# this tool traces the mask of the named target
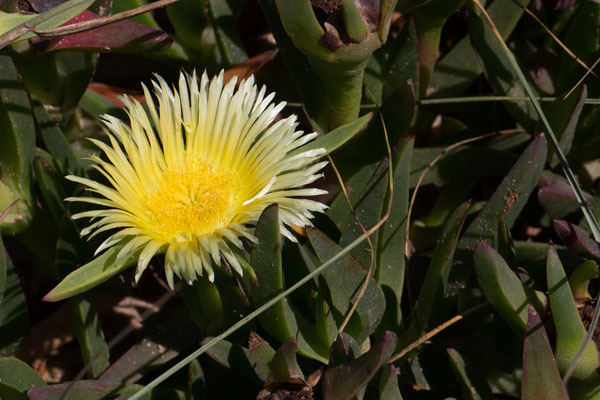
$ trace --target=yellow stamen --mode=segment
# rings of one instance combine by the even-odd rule
[[[198,235],[210,233],[228,225],[241,203],[239,199],[242,188],[241,180],[235,172],[225,169],[216,168],[209,160],[188,160],[181,165],[170,167],[164,171],[156,189],[149,195],[148,206],[158,230],[169,241],[173,240],[178,236],[192,233]]]

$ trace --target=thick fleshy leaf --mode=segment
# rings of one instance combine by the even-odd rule
[[[331,300],[331,306],[338,324],[340,324],[358,297],[359,292],[366,275],[367,270],[350,255],[346,255],[334,263],[322,273],[327,284]],[[360,300],[356,308],[356,312],[346,328],[346,332],[350,333],[360,344],[370,335],[374,332],[382,318],[385,310],[385,298],[380,287],[371,275],[363,297]],[[342,248],[318,230],[312,228],[307,230],[309,240],[321,262],[327,261],[341,250]],[[352,323],[354,318],[356,325]]]
[[[510,64],[508,59],[504,54],[502,46],[488,25],[481,18],[474,14],[470,14],[469,29],[471,43],[477,52],[478,58],[482,65],[486,79],[496,94],[501,95],[515,97],[526,97],[527,93]],[[504,104],[512,116],[527,130],[531,130],[535,127],[538,116],[533,104],[529,102],[504,102]]]
[[[414,310],[414,319],[409,330],[416,338],[425,333],[443,321],[444,313],[447,309],[444,298],[445,298],[446,287],[461,229],[472,201],[467,201],[458,208],[453,214],[446,225],[438,241]]]
[[[600,26],[600,4],[593,2],[584,2],[570,22],[569,26],[564,39],[565,45],[580,59],[585,59],[598,50],[599,40],[596,33]],[[573,71],[584,71],[570,55],[565,53],[561,53],[559,82],[563,82],[569,75]]]
[[[187,395],[187,399],[201,400],[205,400],[207,399],[205,391],[205,387],[206,385],[204,373],[200,364],[197,359],[190,361],[188,369],[188,380]]]
[[[271,31],[276,40],[278,49],[284,60],[290,74],[310,116],[325,130],[329,127],[324,124],[328,119],[328,112],[327,97],[325,93],[325,89],[318,75],[310,65],[305,55],[300,52],[295,46],[283,27],[276,5],[276,0],[257,0],[260,6]]]
[[[394,333],[387,331],[380,340],[373,345],[370,350],[356,359],[335,367],[327,369],[323,375],[322,380],[323,400],[347,400],[352,399],[355,394],[365,387],[372,377],[377,373],[381,366],[389,360],[395,351],[397,343],[397,338]]]
[[[538,201],[546,213],[553,219],[565,217],[567,215],[579,210],[579,204],[571,187],[564,179],[558,179],[553,181],[548,185],[542,186],[538,191]],[[589,202],[591,200],[591,196],[585,192],[584,195]]]
[[[81,380],[74,383],[70,382],[54,385],[33,388],[28,391],[29,398],[32,400],[61,400],[67,398],[75,400],[93,400],[118,396],[118,398],[128,398],[143,388],[143,385],[127,385],[113,381]],[[184,391],[159,388],[151,391],[144,399],[179,400],[185,400],[186,398]],[[68,393],[68,397],[64,396]]]
[[[498,231],[496,236],[494,239],[494,246],[498,252],[501,256],[507,263],[513,269],[517,267],[516,258],[516,251],[514,246],[514,242],[510,230],[505,223],[504,216],[501,216],[498,222]]]
[[[399,371],[393,365],[389,364],[382,367],[382,371],[380,380],[379,391],[379,400],[401,400],[403,399],[398,386],[398,379]]]
[[[82,357],[85,364],[90,366],[89,373],[92,378],[96,378],[109,367],[109,348],[104,336],[98,315],[88,295],[79,295],[70,299],[74,330],[81,349]]]
[[[179,292],[183,300],[186,305],[191,317],[199,328],[207,335],[215,334],[219,332],[223,329],[224,321],[224,310],[223,301],[216,284],[205,277],[200,277],[194,281],[192,285],[186,285],[181,288]]]
[[[255,307],[258,307],[284,290],[284,286],[281,259],[281,241],[279,230],[278,205],[271,205],[264,210],[257,224],[255,234],[259,242],[252,250],[251,264],[256,274],[257,280],[257,285],[250,288],[250,295]],[[272,336],[281,342],[286,342],[291,338],[296,338],[298,342],[298,348],[301,354],[325,362],[327,351],[313,328],[305,322],[301,315],[294,311],[291,307],[288,300],[284,298],[260,315],[259,320],[264,329]]]
[[[544,107],[544,111],[553,130],[559,142],[560,147],[565,155],[568,156],[570,152],[581,112],[587,98],[587,85],[581,85],[566,99],[559,98]],[[548,160],[550,167],[554,168],[559,164],[558,157],[550,147]]]
[[[91,80],[94,71],[97,55],[87,53],[71,51],[65,51],[46,54],[42,56],[28,53],[19,53],[12,56],[18,71],[27,89],[44,104],[61,107],[63,112],[68,112],[75,108]]]
[[[548,282],[548,289],[553,321],[556,328],[556,360],[559,371],[565,372],[573,360],[583,343],[586,335],[586,330],[578,313],[576,304],[561,262],[552,243],[548,248],[546,270]],[[598,378],[597,369],[600,365],[600,359],[597,348],[593,341],[589,341],[573,372],[573,378],[584,380],[592,378]]]
[[[529,305],[527,329],[524,343],[523,354],[523,377],[521,393],[522,400],[536,400],[540,399],[557,400],[568,400],[569,398],[562,382],[544,326],[538,314],[532,306]]]
[[[70,144],[62,131],[52,119],[44,107],[42,103],[35,101],[32,107],[38,131],[48,151],[52,156],[64,169],[63,174],[72,173],[81,176],[85,176],[79,160],[75,154]]]
[[[147,337],[131,347],[100,376],[99,381],[133,383],[147,375],[152,371],[165,365],[178,356],[196,346],[201,335],[198,329],[184,308],[180,307],[173,310],[170,318],[163,320],[150,328]]]
[[[586,257],[592,258],[596,260],[600,260],[600,248],[596,242],[592,237],[590,233],[576,225],[562,220],[554,220],[552,225],[556,233],[567,247],[571,250]]]
[[[421,185],[434,184],[444,184],[450,180],[464,179],[478,180],[484,177],[504,177],[517,160],[514,154],[488,147],[478,146],[464,146],[443,156],[431,169],[424,178]],[[416,148],[412,156],[410,183],[411,188],[415,186],[422,172],[444,149],[440,147]],[[479,168],[472,168],[475,164]]]
[[[9,356],[13,355],[21,342],[29,330],[29,321],[28,310],[26,300],[22,290],[20,281],[10,261],[7,256],[8,267],[3,299],[0,303],[0,357]]]
[[[414,142],[414,138],[409,137],[399,143],[395,152],[393,162],[393,197],[391,201],[391,212],[386,222],[379,230],[377,234],[375,266],[375,278],[382,287],[386,287],[393,291],[395,299],[391,303],[387,301],[388,296],[386,296],[386,315],[389,325],[379,326],[380,331],[384,329],[397,329],[401,321],[393,316],[395,312],[399,318],[402,314],[400,307],[404,285],[405,271],[405,246],[406,236],[405,231],[408,211],[410,166]],[[387,211],[390,192],[387,184],[389,179],[388,174],[384,174],[385,179],[380,183],[386,186],[385,201],[382,205],[380,217],[382,219]]]
[[[503,216],[507,227],[511,228],[537,184],[542,172],[545,163],[547,152],[547,143],[543,135],[538,135],[525,150],[494,192],[482,210],[466,230],[459,244],[460,248],[472,249],[481,240],[491,242],[497,232],[499,217]],[[526,322],[524,319],[523,330]]]
[[[476,368],[455,349],[449,348],[447,351],[450,364],[461,389],[462,398],[468,400],[490,400],[494,399],[493,393],[485,379]]]
[[[265,386],[269,388],[274,388],[279,386],[294,385],[305,385],[304,375],[301,370],[296,359],[296,340],[292,338],[280,347],[272,358],[270,366],[271,367],[270,372],[265,382]]]
[[[0,125],[1,132],[0,139],[0,201],[0,210],[5,211],[16,199],[20,199],[0,223],[0,229],[5,233],[15,233],[21,231],[30,223],[33,213],[33,209],[31,189],[31,163],[35,150],[35,131],[29,98],[27,93],[19,82],[17,72],[10,56],[0,56],[0,112],[3,116]]]
[[[396,37],[391,44],[390,51],[388,58],[388,69],[383,90],[384,99],[388,97],[403,84],[410,79],[414,82],[418,82],[418,76],[419,72],[416,29],[413,20],[410,19]]]
[[[579,264],[569,278],[569,284],[573,293],[576,303],[581,304],[593,300],[588,290],[588,287],[592,279],[596,279],[600,276],[597,263],[594,261],[589,260]]]
[[[225,367],[237,372],[243,376],[260,385],[261,385],[265,382],[266,376],[250,354],[249,350],[245,347],[222,340],[207,350],[206,354],[214,360]],[[203,340],[202,343],[203,345],[211,339],[210,337]]]
[[[37,44],[46,51],[69,50],[109,53],[143,53],[151,51],[160,51],[169,47],[172,41],[166,33],[141,24],[125,20],[91,30],[54,39],[43,40]],[[99,16],[86,9],[85,11],[68,21],[66,25],[97,19]]]
[[[355,136],[363,131],[370,121],[374,113],[369,113],[347,124],[337,128],[322,136],[290,152],[290,156],[296,155],[307,151],[324,148],[325,151],[322,156],[329,154],[337,149],[353,138]]]
[[[334,367],[355,359],[360,356],[360,349],[353,337],[344,332],[340,332],[337,336],[330,349],[329,367]]]
[[[419,74],[420,81],[419,86],[419,96],[424,97],[427,93],[427,87],[433,70],[439,56],[440,40],[443,26],[448,18],[462,7],[464,0],[447,0],[443,2],[424,2],[420,7],[416,7],[413,14],[416,25],[418,38]]]
[[[271,361],[276,352],[270,345],[255,332],[251,332],[249,339],[249,346],[248,348],[250,356],[256,364],[257,375],[264,381],[269,374]]]
[[[132,266],[137,261],[139,254],[136,253],[117,259],[117,255],[122,247],[121,245],[117,245],[108,249],[102,254],[90,262],[80,267],[68,275],[49,293],[43,299],[47,301],[58,301],[89,290],[128,268]]]
[[[485,296],[495,310],[511,327],[519,336],[523,336],[525,332],[527,321],[527,309],[529,302],[522,283],[515,273],[511,270],[499,254],[490,246],[484,242],[480,242],[475,248],[473,256],[475,269],[479,284]]]
[[[241,39],[235,27],[235,22],[230,8],[225,0],[208,0],[206,3],[208,7],[208,14],[212,23],[219,48],[225,66],[229,67],[240,64],[248,58]]]
[[[65,212],[65,204],[64,200],[67,196],[63,187],[62,184],[63,177],[54,168],[48,160],[42,156],[36,156],[33,161],[33,171],[45,202],[52,217],[57,224],[61,222],[64,218]]]
[[[477,62],[477,58],[468,37],[467,37],[458,42],[436,65],[429,87],[429,95],[438,97],[455,95],[464,91],[475,81],[482,71],[481,65]],[[523,14],[522,8],[512,3],[503,3],[493,1],[487,10],[491,18],[504,39],[506,39],[514,29]],[[517,0],[522,5],[527,6],[531,0]]]
[[[33,387],[43,387],[47,383],[39,376],[37,372],[28,365],[19,359],[0,357],[0,398],[11,400],[28,400],[27,391]]]
[[[7,281],[8,257],[5,247],[3,243],[2,237],[0,234],[0,304],[2,302]]]

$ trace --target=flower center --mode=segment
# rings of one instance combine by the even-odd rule
[[[171,241],[180,235],[189,236],[211,233],[229,223],[239,203],[239,197],[242,187],[241,180],[236,173],[227,169],[216,168],[211,162],[204,160],[188,160],[181,165],[170,167],[163,172],[157,187],[149,196],[148,205],[155,221],[159,227],[161,234]]]

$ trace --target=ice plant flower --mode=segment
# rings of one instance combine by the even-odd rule
[[[243,274],[233,248],[243,248],[243,238],[255,243],[254,226],[261,212],[270,204],[279,203],[281,233],[292,240],[296,240],[287,227],[309,225],[314,212],[322,212],[327,206],[306,197],[324,193],[321,189],[303,187],[322,176],[319,172],[326,163],[318,161],[325,149],[309,150],[291,156],[290,152],[315,138],[316,133],[306,134],[297,130],[296,116],[274,121],[286,103],[272,104],[274,94],[267,95],[264,86],[259,90],[252,77],[239,83],[237,90],[235,79],[223,85],[223,73],[209,81],[206,73],[200,78],[181,73],[177,88],[171,88],[159,75],[153,83],[154,96],[143,86],[148,112],[134,99],[123,99],[129,119],[129,124],[109,115],[103,116],[110,144],[91,139],[103,152],[106,159],[93,155],[94,166],[106,179],[106,184],[72,175],[66,178],[84,185],[97,196],[72,197],[67,200],[90,203],[102,207],[76,214],[72,218],[91,218],[93,223],[81,232],[91,237],[106,231],[114,231],[97,249],[98,253],[112,246],[122,246],[117,258],[134,254],[138,257],[136,281],[155,254],[165,253],[165,271],[168,282],[173,287],[174,274],[190,283],[199,275],[208,274],[209,280],[214,278],[213,263],[219,267],[223,259],[236,271]]]

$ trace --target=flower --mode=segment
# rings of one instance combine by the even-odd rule
[[[294,236],[286,227],[311,225],[312,212],[321,212],[327,207],[316,201],[304,198],[326,193],[318,188],[302,188],[322,176],[319,172],[327,162],[317,162],[325,149],[289,153],[315,138],[317,133],[305,134],[297,130],[296,116],[274,121],[286,103],[272,104],[274,94],[267,95],[264,86],[259,90],[252,77],[241,81],[237,90],[235,78],[223,87],[223,73],[209,81],[206,73],[200,78],[182,73],[178,82],[179,90],[172,88],[158,75],[153,83],[157,104],[147,88],[143,86],[148,111],[135,99],[123,98],[130,124],[108,115],[103,116],[110,144],[91,139],[104,153],[106,161],[93,154],[94,167],[106,178],[107,184],[72,175],[66,178],[84,185],[99,197],[73,197],[66,200],[90,203],[101,208],[75,214],[73,218],[91,218],[91,225],[82,230],[82,235],[94,236],[102,232],[116,230],[97,249],[96,254],[112,246],[122,246],[116,258],[134,254],[138,256],[136,282],[154,255],[165,252],[165,269],[167,280],[172,288],[174,274],[190,283],[206,271],[210,280],[214,279],[213,262],[219,267],[223,259],[241,275],[242,270],[235,254],[235,248],[243,248],[242,238],[255,243],[254,226],[262,211],[270,204],[278,203],[280,211],[280,228],[283,235],[294,241]]]

